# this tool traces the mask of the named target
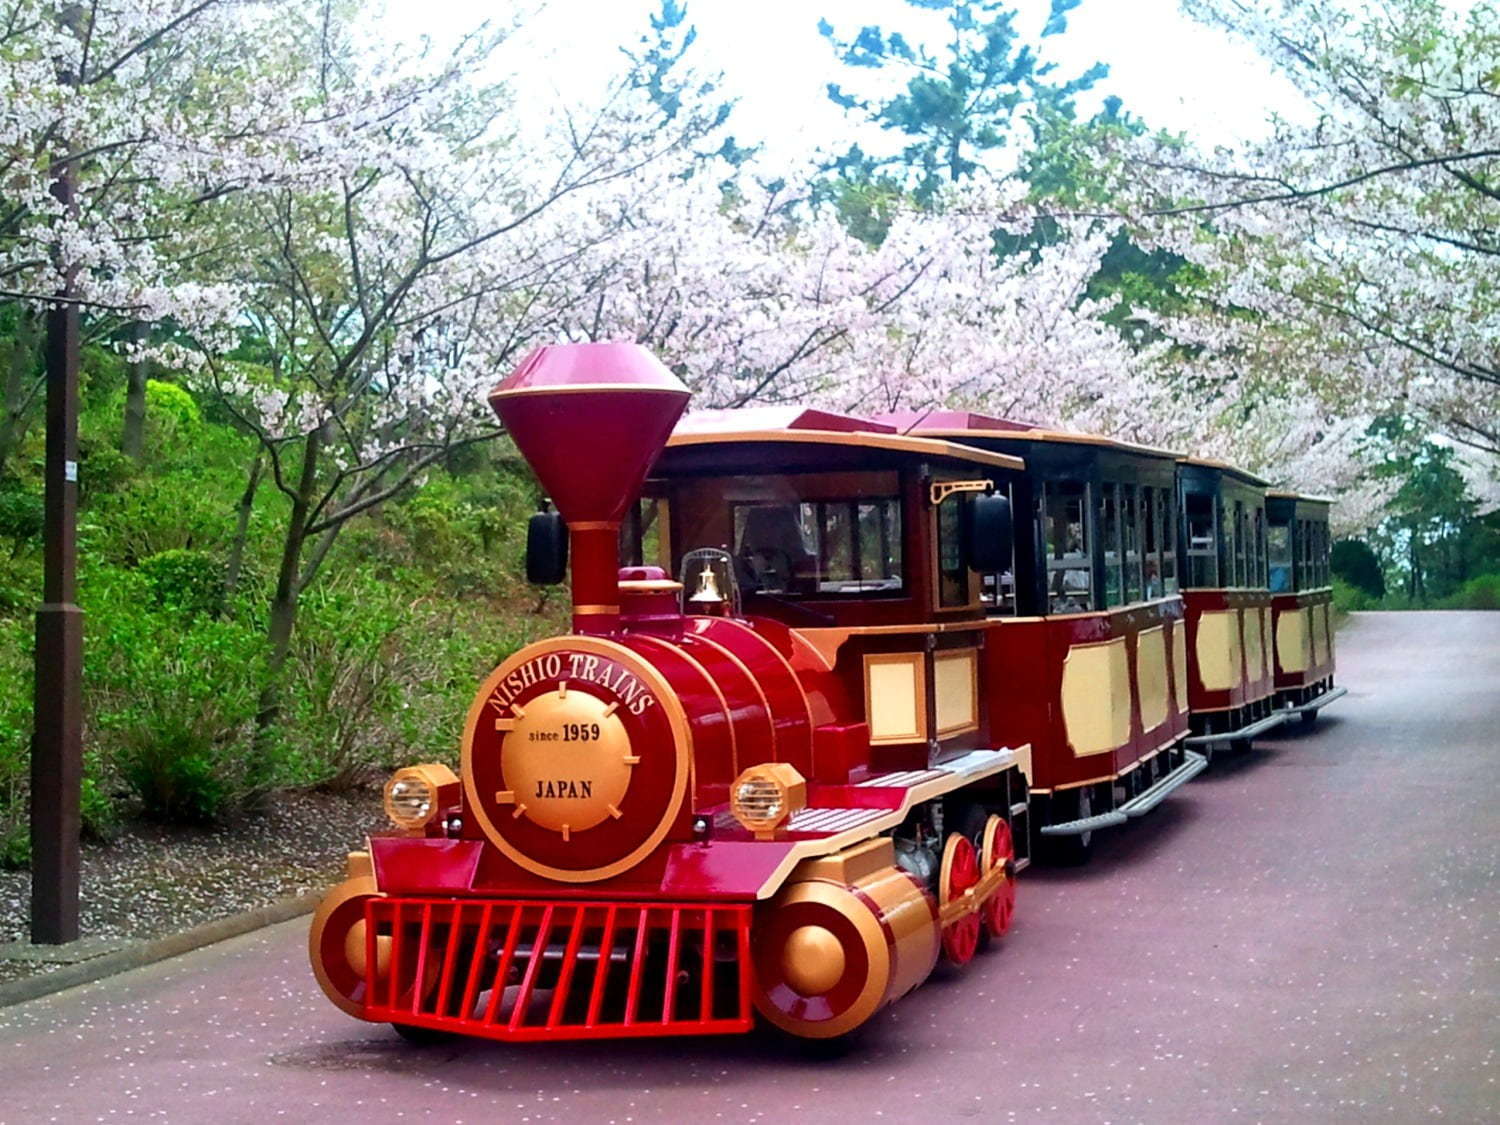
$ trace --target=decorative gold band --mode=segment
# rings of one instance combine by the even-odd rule
[[[621,608],[617,605],[587,604],[579,604],[572,607],[572,614],[580,616],[619,614]]]
[[[617,531],[620,526],[619,521],[572,521],[567,525],[571,531]]]

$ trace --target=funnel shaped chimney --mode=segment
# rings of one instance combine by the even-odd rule
[[[620,521],[691,397],[683,383],[645,349],[633,343],[609,342],[539,346],[489,394],[491,405],[569,527],[575,630],[600,633],[613,629],[618,617],[618,538]]]

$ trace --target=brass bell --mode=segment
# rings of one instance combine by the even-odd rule
[[[724,598],[718,587],[715,574],[711,566],[706,561],[698,577],[698,587],[694,593],[689,599],[690,604],[723,604]]]

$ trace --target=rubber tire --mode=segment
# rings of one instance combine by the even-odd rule
[[[1087,862],[1092,852],[1093,830],[1086,833],[1062,836],[1043,837],[1048,841],[1047,856],[1050,863],[1060,866],[1081,866]],[[1068,819],[1080,819],[1093,814],[1091,797],[1086,787],[1079,790],[1079,807],[1075,816]]]
[[[1315,725],[1318,719],[1319,711],[1315,709],[1308,711],[1302,712],[1299,716],[1300,725],[1305,728],[1309,728]]]
[[[431,1047],[453,1042],[462,1037],[455,1032],[421,1026],[398,1023],[392,1023],[391,1026],[401,1038],[413,1045],[421,1047]]]

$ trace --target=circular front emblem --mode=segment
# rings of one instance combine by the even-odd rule
[[[509,658],[489,676],[470,709],[463,745],[464,804],[488,839],[506,856],[526,871],[566,882],[594,881],[622,873],[646,857],[663,840],[681,809],[686,791],[691,745],[689,726],[674,689],[660,671],[625,643],[596,637],[562,637],[531,645]]]
[[[512,708],[518,716],[504,738],[501,753],[502,776],[517,810],[533,823],[566,835],[591,828],[608,818],[618,818],[638,758],[631,753],[631,740],[617,712],[619,705],[562,681],[557,688]]]

